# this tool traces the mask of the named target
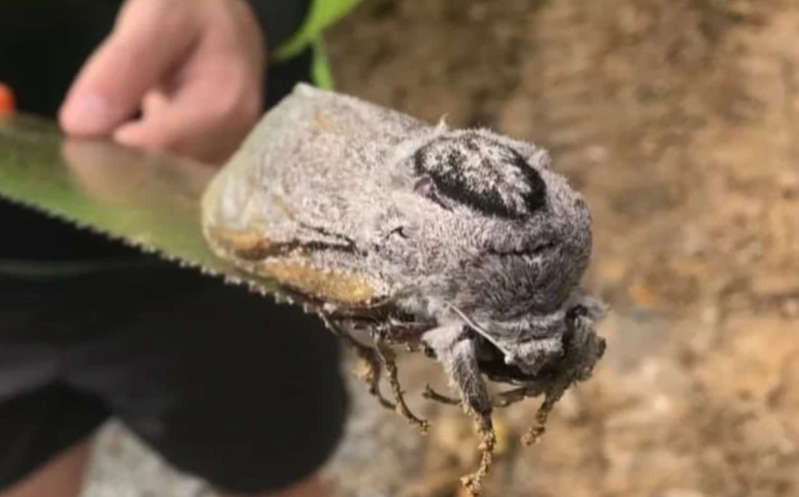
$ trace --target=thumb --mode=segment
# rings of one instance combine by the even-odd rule
[[[159,83],[169,71],[190,49],[199,29],[190,7],[186,8],[184,2],[164,2],[160,0],[129,0],[120,11],[115,27],[110,35],[87,61],[70,89],[59,113],[60,124],[66,133],[76,135],[97,135],[108,134],[137,111],[144,94]]]

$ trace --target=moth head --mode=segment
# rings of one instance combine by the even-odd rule
[[[424,258],[439,262],[429,270],[439,273],[445,292],[455,292],[455,302],[465,308],[479,308],[497,318],[503,319],[531,312],[544,313],[556,310],[577,284],[587,265],[591,243],[589,214],[581,197],[571,189],[564,178],[549,169],[549,155],[543,149],[483,130],[461,130],[441,133],[417,149],[412,157],[413,190],[423,206],[415,205],[417,224],[416,236],[425,239],[418,243],[426,252]]]
[[[553,371],[561,371],[566,363],[574,380],[582,380],[588,377],[594,364],[604,353],[605,341],[595,333],[594,324],[606,314],[606,307],[593,297],[575,292],[558,311],[545,315],[531,315],[512,322],[501,323],[493,322],[478,331],[481,367],[492,379],[514,383],[524,383],[545,377]]]

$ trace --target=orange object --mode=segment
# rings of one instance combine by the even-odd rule
[[[15,109],[15,102],[14,95],[10,87],[0,82],[0,115],[8,115],[14,113]]]

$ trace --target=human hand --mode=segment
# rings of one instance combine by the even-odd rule
[[[77,136],[111,135],[117,141],[127,145],[168,150],[209,162],[221,162],[230,155],[260,116],[265,62],[265,44],[258,22],[247,4],[240,0],[127,0],[120,12],[112,32],[87,61],[74,82],[59,112],[60,125],[67,134]]]

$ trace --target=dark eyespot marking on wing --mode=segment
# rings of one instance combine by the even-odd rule
[[[518,219],[529,215],[544,206],[546,198],[546,185],[536,170],[529,165],[521,155],[510,147],[476,133],[465,133],[452,137],[442,137],[434,140],[418,150],[414,156],[414,164],[416,175],[429,177],[434,184],[436,193],[489,215]]]
[[[451,210],[451,207],[442,199],[438,193],[438,189],[432,177],[428,175],[425,175],[419,178],[414,186],[414,191],[419,194],[425,197],[431,201],[437,204],[442,208],[446,210]]]

